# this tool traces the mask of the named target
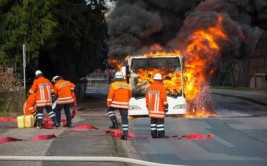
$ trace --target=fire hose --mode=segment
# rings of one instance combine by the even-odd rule
[[[186,166],[184,165],[178,165],[166,164],[151,162],[135,159],[128,158],[122,157],[117,157],[103,156],[99,157],[95,156],[75,156],[77,157],[71,156],[0,156],[0,161],[57,161],[82,162],[114,162],[131,163],[137,165],[135,164],[146,166]]]

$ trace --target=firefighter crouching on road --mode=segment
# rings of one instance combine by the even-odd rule
[[[36,101],[36,93],[31,93],[33,94],[29,94],[26,101],[23,106],[23,111],[24,115],[34,115],[36,112],[36,107],[35,109]]]
[[[121,138],[123,140],[127,140],[128,130],[128,117],[129,101],[132,95],[131,92],[130,86],[123,78],[123,74],[120,70],[115,73],[115,78],[113,83],[110,84],[108,96],[107,100],[107,104],[108,110],[107,109],[108,115],[113,125],[109,127],[112,129],[117,129],[118,127],[117,119],[114,110],[119,110],[121,116],[122,126],[122,132],[123,134]]]
[[[152,138],[166,138],[169,136],[165,136],[164,123],[165,114],[168,110],[168,107],[166,90],[162,83],[162,78],[161,74],[157,73],[153,76],[154,81],[148,88],[146,94],[146,106],[148,110],[149,114],[149,116],[151,119],[151,134]]]
[[[75,86],[72,82],[65,80],[60,76],[54,76],[52,80],[52,83],[54,83],[55,96],[57,97],[55,112],[56,112],[57,123],[57,127],[60,126],[61,118],[61,110],[64,109],[66,117],[67,122],[65,126],[63,127],[71,127],[71,115],[70,108],[73,103],[74,103],[74,98],[73,100],[72,93],[74,92]]]
[[[36,93],[31,93],[33,94],[29,94],[26,101],[24,103],[23,108],[23,112],[25,116],[32,115],[33,115],[34,119],[34,127],[36,127],[36,114],[37,116],[36,109]]]
[[[52,106],[52,100],[51,93],[54,93],[54,88],[51,82],[43,76],[43,73],[39,70],[38,69],[35,73],[36,78],[34,79],[33,84],[29,91],[29,95],[30,94],[36,93],[36,99],[37,117],[37,128],[42,128],[43,122],[43,110],[45,107],[48,114],[51,118],[54,126],[57,126],[57,122],[56,119],[55,114],[52,110],[51,104]]]

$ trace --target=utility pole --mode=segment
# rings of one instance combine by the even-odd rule
[[[27,45],[23,44],[23,73],[24,87],[25,93],[26,91],[26,46]]]

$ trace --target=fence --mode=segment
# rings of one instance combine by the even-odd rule
[[[265,76],[267,73],[267,58],[265,57],[254,57],[249,60],[249,66],[250,80],[249,87],[254,88],[267,88],[267,81],[265,80]]]
[[[108,92],[109,84],[108,80],[107,80],[103,77],[90,77],[88,78],[87,76],[86,80],[85,89],[84,88],[85,94],[107,94]]]

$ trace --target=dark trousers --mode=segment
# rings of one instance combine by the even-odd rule
[[[164,119],[155,118],[151,118],[151,134],[152,138],[164,137],[165,135],[164,123]]]
[[[121,117],[122,125],[122,129],[123,135],[128,135],[128,109],[122,108],[116,108],[110,107],[110,109],[109,107],[107,111],[109,116],[109,117],[111,120],[115,118],[116,119],[117,119],[114,111],[117,110],[119,110]]]
[[[37,116],[36,114],[37,123],[42,124],[43,120],[43,109],[45,108],[49,116],[52,120],[55,125],[56,123],[56,119],[54,111],[52,111],[52,107],[50,106],[46,106],[42,107],[37,107]]]
[[[66,125],[68,127],[72,126],[71,125],[71,115],[70,110],[71,104],[57,104],[55,109],[56,111],[56,115],[57,123],[60,124],[61,120],[61,110],[64,109],[66,117],[67,122]]]

